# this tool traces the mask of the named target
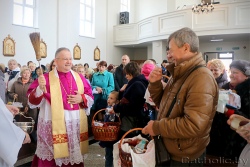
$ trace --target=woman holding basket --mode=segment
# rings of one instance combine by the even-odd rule
[[[144,75],[141,74],[139,65],[135,62],[130,62],[125,66],[124,71],[125,72],[128,83],[124,91],[124,92],[119,91],[119,96],[120,102],[113,107],[115,113],[120,113],[121,123],[121,136],[127,132],[129,130],[138,127],[144,127],[146,123],[144,119],[147,115],[144,111],[144,105],[145,101],[144,97],[146,89],[148,85],[148,82]]]
[[[121,128],[118,140],[120,140],[125,133],[132,129],[145,126],[149,120],[148,113],[144,112],[144,107],[145,101],[144,97],[148,84],[148,82],[144,75],[141,74],[139,65],[135,62],[130,62],[124,67],[124,71],[126,79],[128,80],[128,84],[127,84],[125,89],[124,90],[119,92],[119,103],[114,105],[113,109],[115,113],[120,113],[121,124]],[[129,133],[126,137],[126,138],[130,138],[135,136],[138,134],[134,133]],[[115,156],[114,159],[116,159]]]

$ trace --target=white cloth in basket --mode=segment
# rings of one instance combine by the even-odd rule
[[[228,104],[235,107],[239,109],[241,106],[241,101],[240,96],[233,92],[231,91],[233,90],[220,90],[219,93],[218,103],[217,108],[217,112],[224,113],[225,108],[226,104]]]
[[[154,140],[150,140],[150,142],[148,143],[146,152],[142,154],[136,154],[127,143],[121,145],[121,147],[123,151],[131,154],[132,159],[133,167],[150,167],[155,166],[155,149]],[[115,142],[113,149],[113,159],[114,167],[121,167],[121,161],[119,157],[119,149],[118,145],[120,141],[116,143]],[[138,136],[131,138],[134,139],[142,139],[141,135],[138,135]],[[126,137],[123,141],[123,142],[126,141],[127,138]]]

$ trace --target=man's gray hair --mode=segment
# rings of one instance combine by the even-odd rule
[[[69,49],[65,47],[61,47],[60,49],[59,47],[55,53],[55,59],[59,53],[64,50],[71,52],[70,51]]]
[[[171,34],[170,35],[168,39],[168,44],[172,38],[173,39],[174,39],[176,44],[179,48],[183,46],[186,43],[190,45],[190,50],[193,54],[194,53],[199,51],[199,39],[197,35],[196,35],[194,31],[187,27],[180,29],[176,31]]]

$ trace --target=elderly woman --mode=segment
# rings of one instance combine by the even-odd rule
[[[20,67],[19,69],[18,64],[16,60],[14,59],[10,59],[8,62],[8,70],[5,74],[5,82],[7,86],[7,90],[10,90],[13,84],[20,76]]]
[[[31,72],[31,77],[33,80],[37,79],[38,75],[37,77],[36,70],[36,64],[32,62],[30,62],[28,66],[30,68]]]
[[[213,75],[215,78],[219,88],[220,88],[225,84],[228,82],[227,74],[225,70],[225,67],[223,63],[220,59],[213,59],[209,61],[208,60],[207,66],[208,70],[209,68],[210,70],[213,74]]]
[[[20,67],[19,69],[18,64],[16,60],[14,59],[10,59],[8,62],[8,69],[6,73],[4,73],[4,81],[6,85],[6,98],[6,102],[9,102],[10,100],[8,94],[13,84],[20,76]]]
[[[243,149],[247,142],[242,138],[234,131],[229,127],[227,125],[227,120],[230,115],[234,114],[238,114],[250,119],[250,65],[250,61],[240,60],[234,60],[230,65],[230,82],[229,82],[222,86],[222,88],[228,90],[228,89],[235,90],[238,95],[240,96],[241,100],[241,109],[226,108],[225,114],[219,113],[217,112],[214,118],[213,124],[211,132],[211,139],[210,143],[208,147],[208,154],[210,154],[221,157],[230,158],[234,160],[239,157]]]
[[[31,71],[30,69],[26,67],[27,68],[22,68],[20,73],[21,77],[19,77],[17,81],[14,82],[10,91],[9,96],[10,98],[16,100],[14,101],[22,103],[23,107],[22,109],[21,107],[21,111],[23,111],[30,116],[35,120],[36,120],[37,116],[37,109],[30,109],[27,103],[28,98],[27,95],[27,91],[29,87],[33,81],[33,80],[31,77]]]

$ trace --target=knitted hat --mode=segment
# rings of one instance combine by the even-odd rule
[[[245,60],[234,60],[230,65],[230,69],[233,67],[243,72],[243,74],[250,77],[250,62]]]
[[[155,68],[155,65],[150,63],[146,63],[148,64],[144,64],[141,69],[141,74],[143,74],[148,81],[148,79],[149,75],[151,71]]]

